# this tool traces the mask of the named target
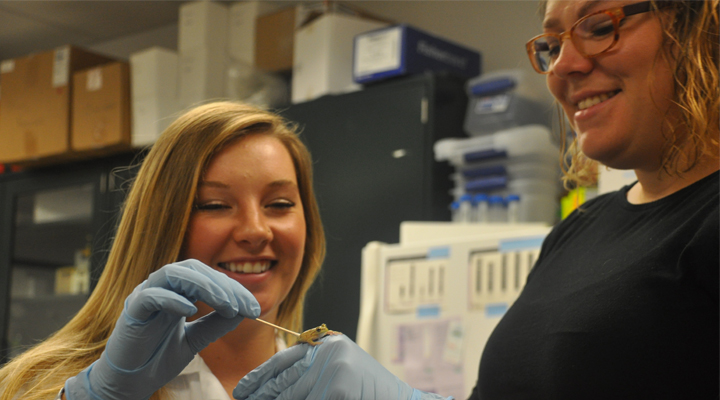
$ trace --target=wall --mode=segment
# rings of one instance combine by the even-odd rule
[[[90,46],[89,49],[119,59],[128,60],[131,54],[145,49],[151,47],[157,46],[175,50],[177,50],[178,27],[176,23],[170,25],[138,34],[129,36]]]

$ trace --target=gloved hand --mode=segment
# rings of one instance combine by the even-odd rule
[[[70,400],[133,400],[146,399],[180,373],[200,350],[232,330],[246,317],[255,318],[260,315],[260,306],[252,294],[240,284],[199,261],[191,259],[167,265],[149,275],[148,279],[136,287],[126,300],[124,308],[100,358],[76,376],[65,381],[66,397]],[[197,309],[193,303],[199,299],[216,310],[192,322],[186,322],[186,318],[196,313]]]
[[[244,377],[233,390],[233,397],[238,400],[268,400],[272,399],[287,400],[314,399],[379,400],[393,399],[412,400],[446,400],[444,397],[414,389],[389,372],[372,357],[344,335],[323,337],[322,344],[315,346],[297,345],[280,352]]]

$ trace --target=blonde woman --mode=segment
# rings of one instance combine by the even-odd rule
[[[0,372],[0,399],[73,399],[230,399],[230,393],[241,377],[284,347],[292,338],[278,337],[272,328],[249,319],[258,317],[296,331],[301,330],[303,299],[323,260],[326,245],[312,186],[311,156],[292,128],[277,115],[238,103],[222,102],[201,106],[180,117],[161,136],[145,158],[128,195],[109,258],[95,291],[75,318],[50,338],[11,361]]]
[[[569,182],[586,181],[595,161],[616,169],[634,169],[638,182],[590,201],[555,227],[546,239],[521,295],[501,320],[485,346],[472,399],[718,399],[720,383],[719,314],[719,168],[718,1],[543,1],[543,34],[531,39],[526,47],[534,69],[545,75],[549,88],[577,135],[569,151],[573,161],[565,175]],[[439,397],[421,392],[400,381],[347,338],[335,335],[314,349],[294,348],[280,353],[242,379],[235,391],[236,399],[322,399],[421,399]]]

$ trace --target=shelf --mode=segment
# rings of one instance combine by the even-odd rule
[[[62,266],[73,265],[76,251],[85,248],[92,239],[92,225],[90,220],[77,220],[36,224],[24,224],[16,227],[12,258],[13,262],[20,262],[24,264],[54,266]]]
[[[44,295],[36,298],[13,298],[10,302],[10,314],[7,334],[10,356],[18,354],[30,346],[46,338],[66,324],[80,309],[87,302],[88,295],[62,295],[58,296]]]

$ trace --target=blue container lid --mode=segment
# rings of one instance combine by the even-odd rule
[[[459,209],[460,203],[456,201],[453,201],[450,205],[451,210],[455,210]]]
[[[490,204],[504,203],[503,197],[499,195],[492,195],[490,196],[489,196],[488,200]]]
[[[472,195],[468,194],[463,194],[460,198],[459,200],[460,202],[467,201],[472,201]]]
[[[511,194],[507,196],[506,199],[507,202],[515,201],[519,201],[520,200],[520,196],[515,194]]]
[[[478,203],[479,202],[487,202],[488,200],[488,196],[484,194],[476,194],[473,198],[474,202]]]
[[[514,78],[507,77],[500,78],[478,83],[470,87],[470,93],[474,96],[485,96],[496,93],[503,92],[507,91],[514,88],[517,84]]]

